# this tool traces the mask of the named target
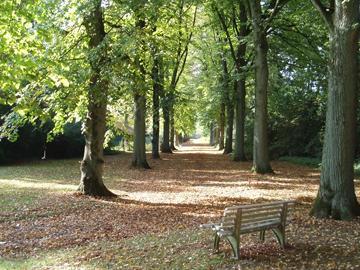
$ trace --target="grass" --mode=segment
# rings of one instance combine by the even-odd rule
[[[41,197],[41,194],[38,192],[32,192],[27,189],[23,189],[15,188],[9,185],[0,184],[0,199],[1,197],[0,211],[10,211],[8,212],[17,211],[21,211],[21,209],[27,208],[32,205],[33,205],[35,201]]]
[[[295,164],[312,167],[315,168],[320,168],[321,164],[321,159],[319,158],[301,157],[293,156],[286,156],[279,158],[280,161],[284,161],[289,162]]]

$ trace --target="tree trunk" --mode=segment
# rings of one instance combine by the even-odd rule
[[[146,106],[146,99],[144,95],[139,93],[135,93],[134,97],[135,107],[135,112],[134,135],[134,154],[132,164],[135,167],[149,169],[150,167],[147,162],[146,157],[145,138],[146,128],[145,124]]]
[[[232,152],[233,148],[232,149],[233,131],[234,113],[233,98],[233,94],[229,86],[229,75],[227,66],[227,62],[225,57],[223,54],[222,58],[223,76],[223,83],[224,91],[226,92],[225,96],[226,110],[226,137],[225,141],[224,154],[228,154]]]
[[[170,118],[170,144],[171,150],[177,150],[175,146],[175,127],[174,110],[174,102],[172,102]]]
[[[146,72],[143,61],[138,55],[135,61],[136,65],[140,72],[140,78],[136,78],[138,84],[134,87],[138,87],[134,91],[135,114],[134,129],[134,148],[132,166],[136,167],[141,168],[149,169],[150,167],[147,162],[146,157],[145,136],[146,138],[146,126],[145,122],[146,114],[146,96],[144,83],[145,81]],[[141,30],[141,29],[145,28],[145,23],[144,19],[139,19],[136,23],[136,27]],[[139,53],[140,56],[140,50]]]
[[[220,111],[219,128],[219,150],[223,150],[224,149],[224,145],[225,121],[225,104],[226,103],[222,102],[220,107]]]
[[[214,133],[214,125],[212,121],[210,124],[209,131],[210,137],[209,144],[212,146],[214,146],[215,142]]]
[[[217,146],[219,141],[219,129],[215,123],[214,128],[214,146]]]
[[[163,107],[162,105],[163,111],[163,122],[164,120],[163,129],[163,141],[161,145],[161,152],[166,153],[172,153],[172,151],[170,145],[170,105],[169,94],[165,94],[163,98]]]
[[[246,94],[245,87],[245,79],[241,79],[235,83],[237,83],[237,91],[235,109],[235,128],[236,126],[235,133],[235,142],[233,154],[233,160],[236,161],[244,161],[246,160],[245,153],[245,146],[244,142],[245,134],[245,98]]]
[[[178,132],[176,132],[175,137],[175,144],[176,146],[180,146],[180,134],[179,136]]]
[[[103,146],[106,127],[106,111],[107,103],[108,81],[102,77],[102,70],[106,64],[107,60],[106,52],[103,48],[99,51],[99,46],[103,44],[106,34],[104,30],[103,16],[101,9],[101,1],[98,0],[84,20],[84,24],[86,28],[86,32],[89,37],[89,48],[97,53],[91,54],[96,57],[89,58],[91,70],[91,74],[88,95],[88,111],[84,127],[85,143],[84,155],[81,164],[81,178],[78,190],[85,195],[96,196],[117,196],[107,189],[103,182],[103,169],[104,165]]]
[[[247,19],[246,10],[244,5],[240,4],[240,27],[239,31],[237,52],[236,59],[236,65],[237,75],[239,78],[236,83],[235,96],[235,135],[235,141],[233,155],[233,161],[246,161],[245,152],[245,146],[244,142],[245,134],[245,129],[246,95],[246,76],[245,71],[247,63],[246,58],[246,44],[244,39],[249,33],[247,26]]]
[[[234,113],[234,109],[233,104],[228,104],[226,108],[227,114],[227,118],[226,116],[227,121],[226,132],[225,146],[224,150],[224,154],[228,154],[232,153],[233,149],[232,145],[233,139],[233,131]]]
[[[255,51],[255,107],[254,131],[253,154],[253,168],[256,173],[272,173],[273,171],[270,164],[268,146],[267,123],[268,114],[267,111],[267,102],[268,80],[269,74],[267,58],[268,46],[265,28],[264,27],[262,17],[260,0],[256,0],[252,1],[249,1],[252,18],[253,32]]]
[[[154,53],[154,62],[152,70],[153,90],[153,126],[152,149],[152,156],[155,160],[160,158],[159,149],[159,135],[160,115],[159,111],[160,107],[160,99],[159,101],[160,92],[162,92],[162,81],[160,77],[161,77],[161,61],[158,56],[156,50]]]
[[[359,17],[359,0],[353,0],[345,1],[339,0],[335,0],[335,6],[334,13],[326,17],[330,32],[329,87],[326,118],[325,137],[322,160],[322,167],[319,190],[315,202],[311,211],[312,215],[321,218],[331,217],[337,219],[348,220],[360,215],[360,207],[355,195],[354,180],[354,159],[357,97],[358,85],[358,63]]]

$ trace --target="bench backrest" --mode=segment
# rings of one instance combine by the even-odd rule
[[[294,204],[294,201],[282,201],[278,202],[268,203],[248,205],[243,205],[228,207],[224,210],[221,227],[226,230],[232,231],[236,234],[239,234],[248,232],[257,231],[263,229],[274,227],[281,225],[285,226],[288,206]]]

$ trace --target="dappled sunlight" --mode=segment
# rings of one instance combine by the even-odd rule
[[[17,180],[17,179],[10,180],[6,179],[0,179],[0,186],[2,185],[6,185],[11,187],[12,188],[26,188],[31,190],[32,189],[45,189],[54,191],[63,190],[71,191],[75,191],[77,187],[76,185],[66,184],[62,184],[51,182],[39,182],[35,180],[30,178],[26,178],[26,179]]]
[[[104,183],[119,197],[113,198],[92,198],[75,193],[79,179],[79,165],[77,161],[49,161],[50,169],[42,163],[17,166],[15,171],[9,167],[0,168],[3,173],[0,182],[6,207],[0,216],[0,236],[4,243],[0,255],[16,254],[20,251],[26,254],[33,254],[35,249],[40,250],[57,249],[78,246],[85,246],[95,241],[120,241],[138,235],[170,232],[177,228],[198,228],[199,224],[218,220],[225,206],[280,200],[295,200],[299,203],[296,215],[307,213],[316,195],[320,177],[319,170],[283,162],[272,162],[276,174],[260,175],[251,172],[252,162],[235,163],[215,149],[201,144],[183,147],[173,154],[162,154],[162,160],[154,160],[147,156],[152,170],[138,170],[130,167],[132,155],[128,153],[106,157]],[[360,183],[357,183],[357,194],[360,195]]]
[[[200,142],[196,142],[196,140],[191,140],[191,141],[182,145],[177,147],[177,151],[175,151],[175,153],[180,154],[192,154],[197,153],[206,154],[217,155],[215,154],[220,154],[223,153],[216,148],[216,147],[208,145],[208,144]]]

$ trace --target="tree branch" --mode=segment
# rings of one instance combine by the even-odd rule
[[[183,62],[179,72],[176,77],[174,86],[175,88],[184,70],[187,59],[188,53],[188,48],[192,38],[194,29],[193,28],[195,27],[197,15],[198,6],[196,6],[192,23],[192,29],[186,42],[186,44],[183,52],[180,57],[179,62],[183,59]]]
[[[317,9],[320,13],[324,20],[327,24],[330,29],[333,29],[333,23],[332,16],[331,16],[333,11],[331,8],[333,8],[334,4],[334,1],[331,1],[330,8],[327,8],[322,4],[321,0],[311,0],[313,4]]]
[[[271,22],[281,10],[287,3],[291,1],[292,0],[275,0],[277,1],[273,1],[272,6],[272,11],[270,16],[267,20],[267,25],[266,29],[268,29],[268,28],[271,23]]]
[[[221,13],[216,6],[214,6],[215,12],[216,12],[218,16],[224,32],[225,32],[230,48],[231,54],[234,60],[235,63],[237,59],[234,47],[232,43],[230,34],[227,27],[223,14],[221,14]]]

